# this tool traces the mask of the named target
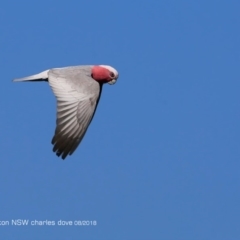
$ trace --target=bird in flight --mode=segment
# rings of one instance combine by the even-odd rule
[[[103,84],[105,83],[114,84],[118,78],[118,74],[117,70],[110,66],[106,65],[81,65],[79,66],[75,66],[60,68],[53,68],[34,75],[22,78],[14,79],[13,82],[32,81],[47,81],[49,84],[57,100],[57,116],[55,133],[52,139],[53,149],[56,154],[64,159],[75,151],[83,138],[92,119],[96,110],[101,94]]]

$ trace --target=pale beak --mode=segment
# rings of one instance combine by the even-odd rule
[[[114,78],[110,81],[107,83],[111,85],[115,84],[118,78],[118,72],[115,77],[116,78]]]
[[[112,79],[112,80],[107,83],[111,85],[112,85],[116,83],[117,79]]]

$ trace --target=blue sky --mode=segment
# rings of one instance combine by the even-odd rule
[[[0,176],[1,205],[0,222],[21,219],[44,221],[69,221],[82,220],[97,221],[97,226],[11,226],[0,226],[1,239],[27,239],[56,239],[60,240],[71,239],[124,239],[205,240],[240,239],[240,174],[240,126],[240,76],[239,72],[240,56],[240,21],[239,14],[240,2],[236,0],[224,1],[183,1],[175,0],[123,1],[65,1],[43,0],[39,1],[5,1],[1,3],[0,16],[1,76],[1,109],[0,113],[2,130],[0,140],[1,147]],[[107,64],[116,68],[121,75],[114,86],[104,86],[102,97],[94,119],[81,145],[72,156],[63,161],[52,152],[51,139],[55,130],[56,102],[48,83],[12,83],[12,79],[37,73],[50,68],[86,64]]]

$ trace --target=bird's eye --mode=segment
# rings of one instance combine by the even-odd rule
[[[110,72],[110,77],[112,78],[116,77],[115,76],[113,72]]]

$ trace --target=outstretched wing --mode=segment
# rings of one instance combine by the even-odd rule
[[[71,155],[78,146],[83,138],[90,123],[94,115],[101,93],[102,86],[80,69],[52,69],[49,73],[49,83],[57,99],[57,125],[55,130],[55,134],[52,140],[52,144],[54,145],[53,150],[59,156],[65,159],[67,155]]]

